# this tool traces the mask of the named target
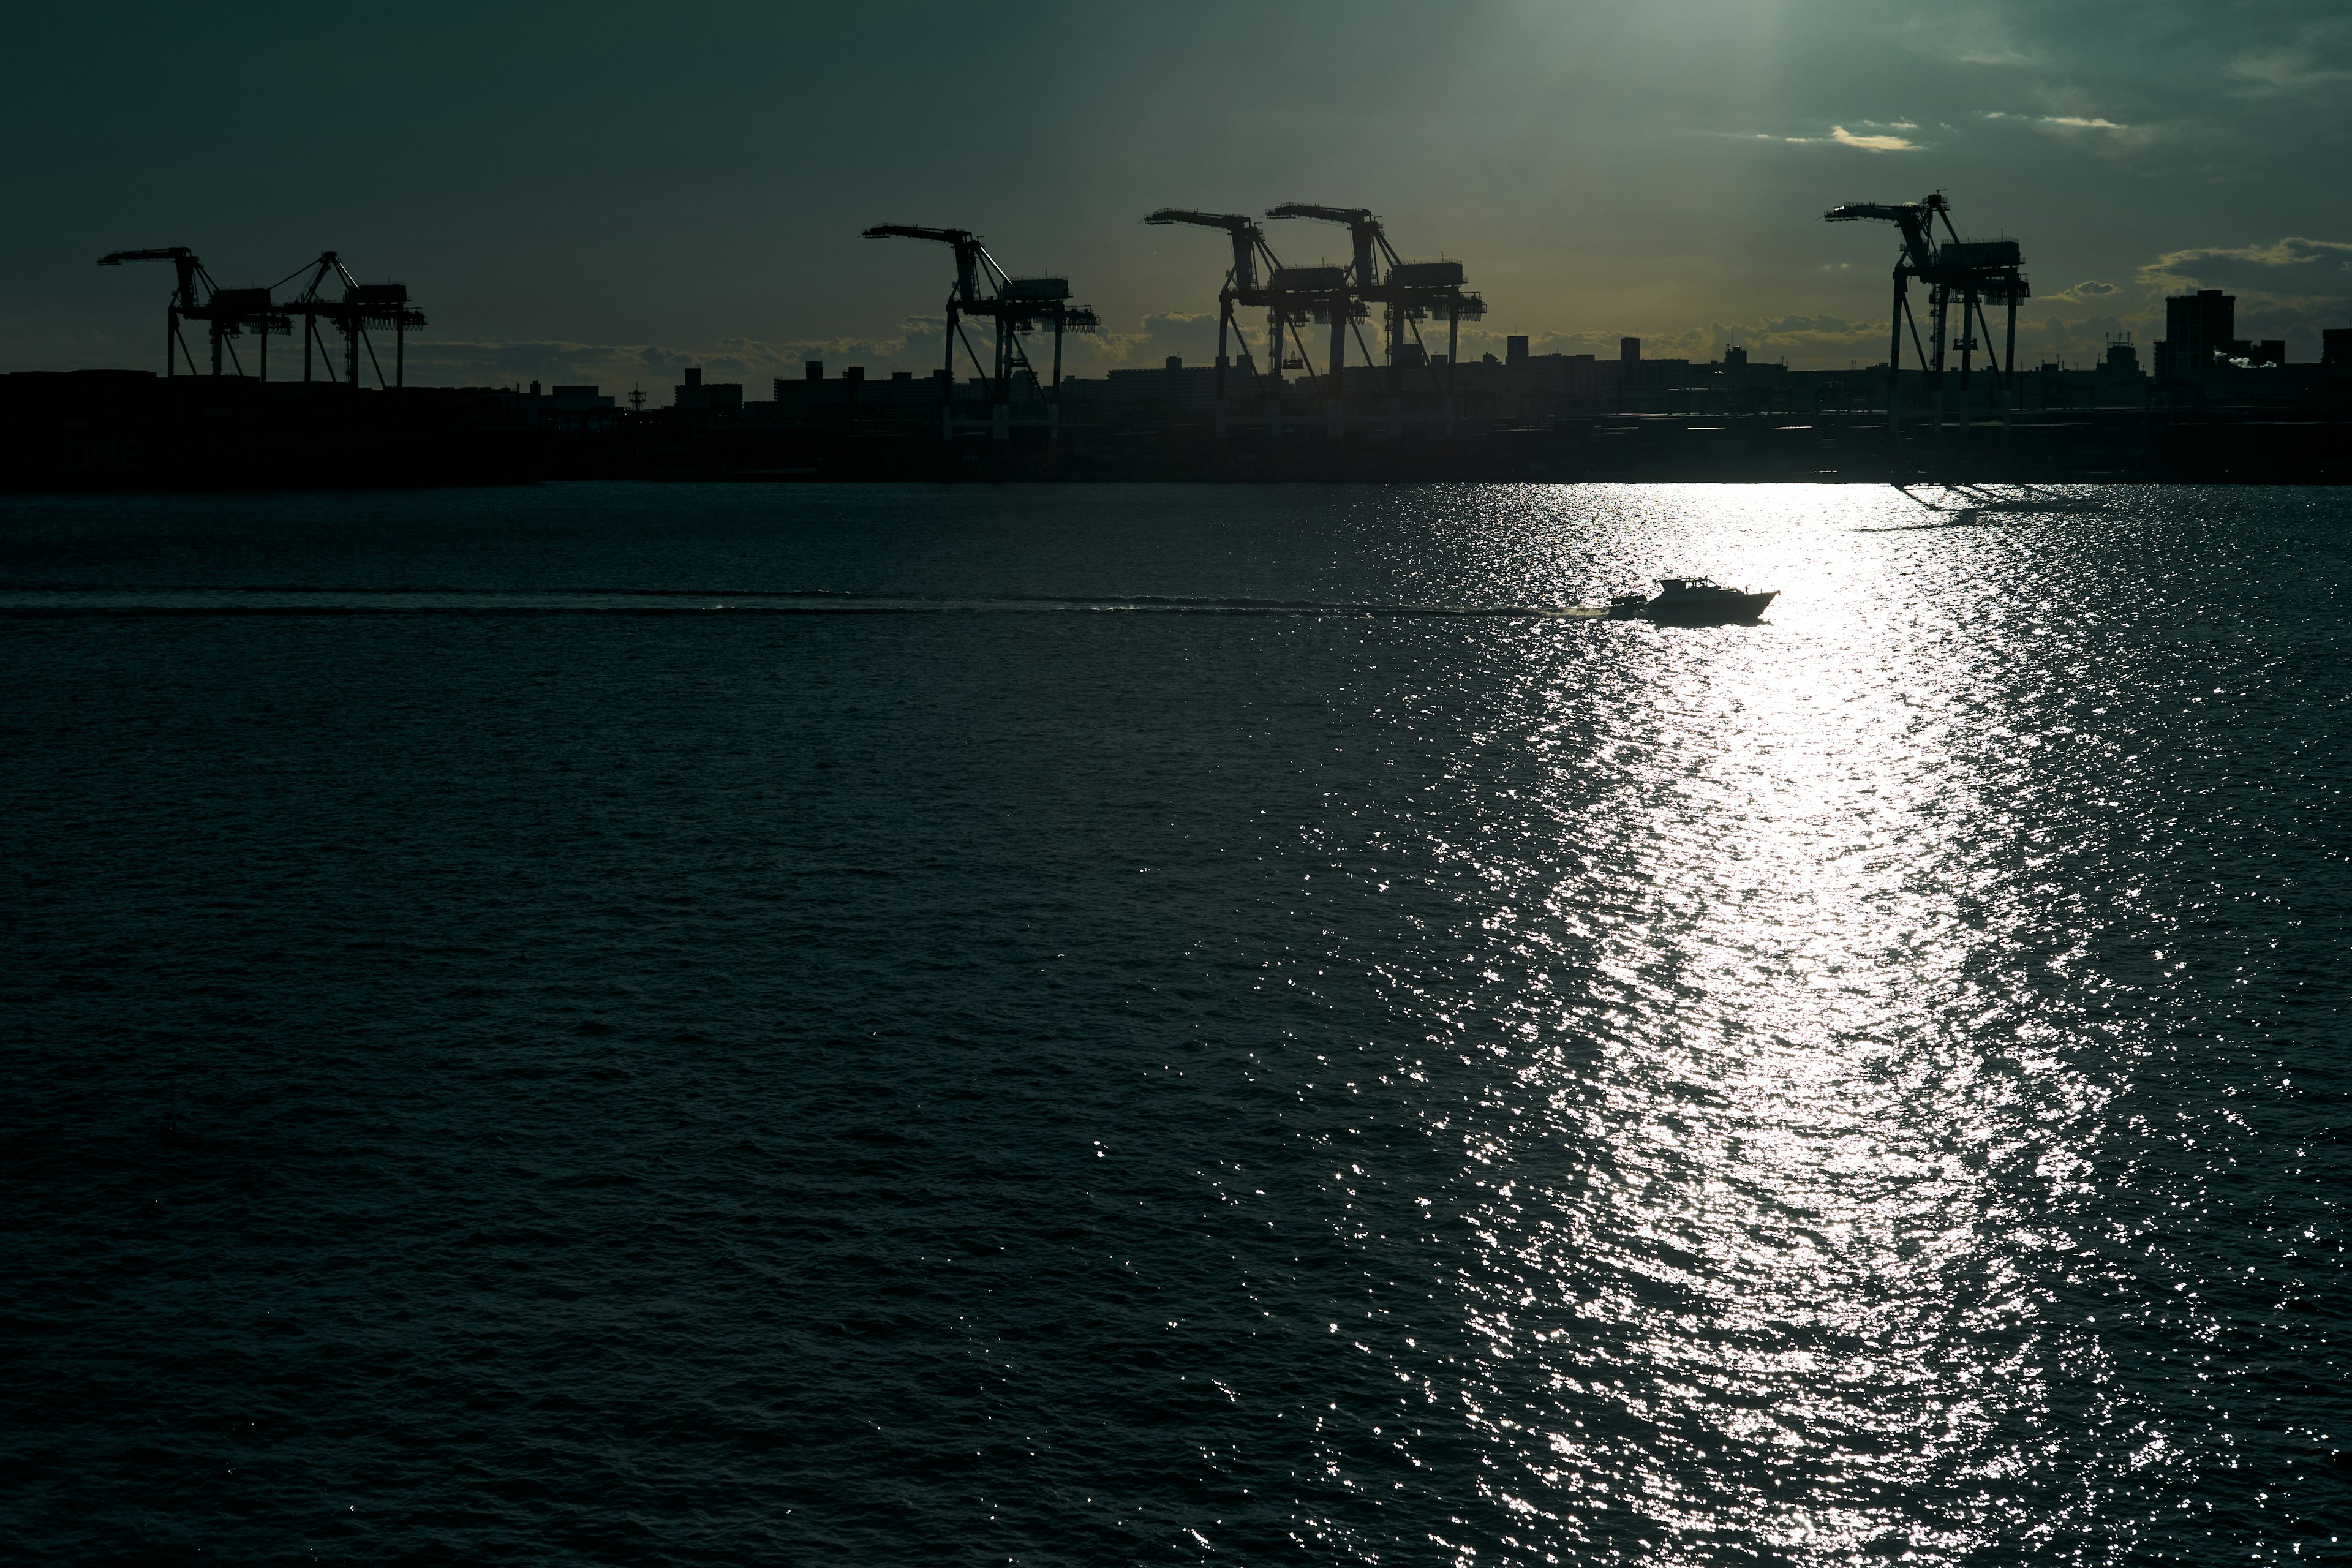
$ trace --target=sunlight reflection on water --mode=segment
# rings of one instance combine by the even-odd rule
[[[2119,1419],[2098,1333],[2058,1304],[2095,1194],[2087,1176],[2103,1112],[2147,1043],[2146,1019],[2094,1016],[2068,973],[2115,921],[2108,889],[2052,876],[2055,832],[2100,834],[2068,810],[2041,754],[2066,741],[2058,680],[2110,681],[2090,614],[2050,615],[2013,542],[1931,531],[1856,536],[1904,514],[1884,491],[1790,489],[1775,494],[1635,492],[1597,517],[1559,496],[1525,495],[1506,523],[1586,562],[1634,537],[1661,570],[1705,560],[1722,579],[1784,591],[1765,626],[1713,630],[1611,627],[1612,644],[1532,632],[1490,666],[1468,746],[1542,760],[1502,790],[1462,778],[1444,854],[1483,904],[1478,962],[1397,989],[1396,1008],[1492,1057],[1493,1087],[1459,1124],[1473,1250],[1459,1284],[1475,1352],[1459,1394],[1506,1551],[1635,1550],[1644,1562],[1698,1561],[1738,1541],[1814,1558],[1900,1546],[1945,1558],[2044,1530],[2094,1467],[2080,1428]],[[2059,1365],[2084,1409],[2054,1409],[2050,1380]],[[1497,1021],[1483,1043],[1458,1025],[1471,1012]],[[2131,614],[2190,614],[2160,600],[2129,605]],[[2061,1481],[2051,1461],[2071,1448],[2082,1468]]]

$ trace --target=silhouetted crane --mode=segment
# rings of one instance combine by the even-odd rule
[[[1931,377],[1941,430],[1946,347],[1959,349],[1963,434],[1967,427],[1970,374],[1979,324],[1991,336],[1983,304],[1997,301],[2007,305],[2007,330],[2003,358],[1992,368],[2006,402],[2013,401],[2015,323],[2019,303],[2030,295],[2016,240],[1961,241],[1951,221],[1948,198],[1939,191],[1911,204],[1843,204],[1823,216],[1828,222],[1887,221],[1898,226],[1904,245],[1894,269],[1888,393],[1889,429],[1899,433],[1900,343],[1907,322],[1922,371]],[[1922,344],[1907,300],[1907,283],[1915,277],[1928,284],[1933,327],[1933,353]],[[1956,300],[1961,306],[1961,336],[1955,342],[1948,338],[1949,308]],[[1947,238],[1939,244],[1934,227],[1940,218]]]
[[[333,250],[328,251],[279,281],[279,287],[308,270],[311,274],[302,291],[280,309],[289,317],[299,314],[304,320],[304,382],[312,379],[311,350],[314,341],[324,354],[325,344],[318,325],[322,319],[343,336],[345,369],[342,380],[354,391],[360,386],[359,358],[363,347],[381,386],[404,387],[404,334],[408,329],[426,325],[425,316],[409,306],[404,284],[361,284]],[[366,329],[390,327],[394,332],[395,373],[387,382]],[[342,284],[340,298],[329,299],[320,289],[331,280]],[[329,380],[335,376],[329,360]]]
[[[117,251],[100,258],[98,265],[110,267],[131,261],[163,260],[174,264],[177,283],[167,307],[167,379],[176,374],[178,358],[186,356],[192,375],[195,371],[194,356],[188,353],[180,331],[180,321],[190,319],[211,321],[211,373],[217,376],[222,373],[223,323],[211,320],[210,302],[218,289],[194,251],[185,246]],[[205,295],[198,297],[197,284],[202,283]]]
[[[1408,333],[1413,338],[1423,365],[1429,358],[1415,324],[1434,311],[1444,313],[1449,323],[1448,379],[1439,389],[1451,395],[1452,367],[1458,359],[1458,329],[1461,320],[1484,317],[1483,300],[1464,292],[1464,270],[1458,262],[1403,262],[1389,241],[1381,220],[1368,209],[1287,202],[1268,210],[1268,217],[1311,219],[1347,226],[1350,233],[1352,289],[1354,299],[1386,306],[1391,392],[1401,393],[1408,355],[1405,344]],[[1335,319],[1332,383],[1335,396],[1339,395],[1341,336]]]
[[[1054,353],[1050,403],[1058,410],[1065,331],[1091,331],[1099,324],[1097,313],[1087,307],[1067,305],[1070,290],[1066,278],[1012,278],[994,260],[974,232],[965,229],[882,223],[863,230],[864,238],[904,237],[948,245],[955,251],[957,279],[946,305],[944,401],[953,402],[954,345],[961,340],[975,368],[991,384],[992,401],[1001,407],[1010,405],[1015,373],[1026,373],[1033,385],[1038,379],[1021,342],[1021,334],[1048,323],[1054,334]],[[993,370],[983,370],[961,325],[965,316],[992,318],[997,325]]]
[[[1144,223],[1157,225],[1180,224],[1218,228],[1228,233],[1234,259],[1220,291],[1220,305],[1216,395],[1221,404],[1224,401],[1229,334],[1239,342],[1244,367],[1252,369],[1247,344],[1233,317],[1235,305],[1266,305],[1270,310],[1268,331],[1272,395],[1279,397],[1285,314],[1280,305],[1260,284],[1257,264],[1262,257],[1270,274],[1280,270],[1281,263],[1266,245],[1261,226],[1246,215],[1210,213],[1188,209],[1161,208],[1145,216]]]
[[[1376,248],[1386,238],[1378,219],[1366,208],[1343,208],[1312,204],[1286,203],[1269,208],[1266,216],[1276,219],[1305,218],[1343,225],[1350,230],[1353,264],[1342,276],[1342,287],[1334,293],[1330,314],[1332,331],[1328,385],[1331,399],[1344,400],[1345,335],[1359,316],[1356,300],[1370,299],[1378,283]]]

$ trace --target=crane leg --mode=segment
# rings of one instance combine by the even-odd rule
[[[1899,401],[1902,330],[1906,300],[1906,278],[1898,270],[1895,277],[1887,395],[1888,428],[1891,436],[1900,440],[1900,418]]]
[[[1332,306],[1332,331],[1329,359],[1328,393],[1331,427],[1335,436],[1344,436],[1345,405],[1344,397],[1344,353],[1345,335],[1349,326],[1349,304],[1347,295],[1335,297]]]
[[[1448,356],[1445,389],[1446,402],[1446,436],[1453,437],[1456,409],[1455,398],[1457,383],[1459,301],[1449,302],[1448,312]]]
[[[1215,394],[1221,422],[1225,403],[1229,331],[1231,324],[1231,307],[1229,301],[1223,301],[1221,305],[1217,354],[1215,362]]]
[[[1949,289],[1938,284],[1933,295],[1934,333],[1933,352],[1935,363],[1934,378],[1937,436],[1941,438],[1944,421],[1948,412],[1948,397],[1946,377],[1949,337],[1948,321]]]
[[[1269,311],[1269,352],[1267,389],[1269,404],[1270,436],[1278,445],[1281,435],[1285,388],[1283,368],[1284,333],[1285,328],[1282,311],[1276,308]]]
[[[1976,290],[1972,288],[1962,293],[1963,319],[1960,343],[1959,398],[1960,405],[1960,436],[1964,438],[1969,435],[1972,417],[1972,363],[1976,343],[1975,337],[1978,300]]]
[[[1010,386],[1007,333],[1003,316],[996,316],[995,350],[995,382],[992,415],[993,437],[998,440],[1010,441]]]
[[[957,340],[960,322],[953,298],[947,304],[946,318],[944,370],[942,375],[941,436],[943,439],[951,438],[952,429],[955,365],[953,352]]]
[[[2009,428],[2013,429],[2013,411],[2018,399],[2018,387],[2015,380],[2014,359],[2017,301],[2013,289],[2007,302],[2006,339],[2004,352],[2004,380],[2006,386],[2004,404],[2004,424]]]

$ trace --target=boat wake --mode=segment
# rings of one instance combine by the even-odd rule
[[[776,589],[547,589],[480,591],[442,587],[194,587],[141,588],[69,586],[0,588],[0,616],[826,616],[1135,613],[1139,614],[1589,619],[1605,616],[1606,609],[1587,605],[1356,602],[1129,595],[1045,595],[955,596],[871,595],[835,590]]]

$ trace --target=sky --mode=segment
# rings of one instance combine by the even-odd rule
[[[2035,295],[2020,314],[2020,363],[2094,361],[2110,333],[2160,338],[2165,294],[2200,286],[2234,292],[2242,337],[2287,339],[2291,360],[2316,359],[2319,329],[2352,321],[2352,6],[2287,0],[1672,0],[1022,5],[513,4],[313,7],[94,5],[21,16],[0,58],[1,369],[160,368],[169,268],[91,266],[113,248],[190,245],[223,286],[270,283],[331,247],[364,280],[403,280],[431,321],[409,348],[415,384],[583,383],[657,396],[691,363],[758,396],[809,357],[879,373],[935,366],[950,258],[941,247],[859,237],[878,221],[972,227],[1012,272],[1064,274],[1105,325],[1069,349],[1073,373],[1213,357],[1223,237],[1139,221],[1161,205],[1255,213],[1284,200],[1371,207],[1406,258],[1459,258],[1490,307],[1467,354],[1524,332],[1538,352],[1614,353],[1620,336],[1642,336],[1649,357],[1715,358],[1726,344],[1805,369],[1884,362],[1892,228],[1821,222],[1832,205],[1947,192],[1966,235],[2021,240]],[[1286,262],[1346,259],[1343,228],[1295,221],[1267,226]]]

